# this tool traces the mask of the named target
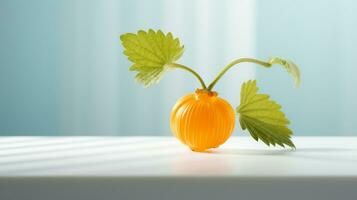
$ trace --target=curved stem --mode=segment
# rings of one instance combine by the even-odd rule
[[[206,91],[207,88],[205,83],[198,73],[196,72],[192,69],[186,66],[179,64],[175,63],[171,63],[166,65],[170,67],[182,69],[189,72],[195,76],[199,81],[202,87],[202,89],[205,89]]]
[[[233,61],[223,68],[223,69],[213,81],[209,85],[207,89],[209,91],[211,91],[216,84],[225,73],[231,68],[237,64],[245,62],[255,63],[261,65],[265,67],[271,67],[271,64],[267,62],[266,62],[251,58],[241,58]]]

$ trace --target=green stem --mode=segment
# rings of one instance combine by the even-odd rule
[[[265,67],[271,67],[271,64],[267,62],[266,62],[251,58],[241,58],[233,61],[223,68],[223,69],[207,88],[208,91],[211,91],[216,84],[227,71],[231,68],[237,64],[245,62],[255,63],[261,65]]]
[[[192,69],[186,66],[179,64],[175,63],[171,63],[166,65],[170,67],[182,69],[189,72],[195,76],[199,81],[202,87],[202,89],[206,89],[205,90],[207,89],[206,85],[203,80],[197,72],[196,72]]]

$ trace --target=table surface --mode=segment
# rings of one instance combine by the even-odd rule
[[[201,153],[193,152],[172,137],[0,137],[0,178],[33,177],[83,177],[98,177],[103,176],[118,177],[178,177],[197,176],[220,177],[242,177],[246,178],[269,177],[357,177],[357,137],[294,137],[293,140],[297,147],[296,150],[273,147],[269,147],[248,137],[232,137],[220,148]]]

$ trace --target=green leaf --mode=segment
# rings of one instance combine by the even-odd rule
[[[257,94],[258,88],[256,85],[256,81],[251,80],[242,84],[241,93],[241,104],[235,109],[239,115],[239,121],[241,126],[243,130],[248,130],[251,135],[256,141],[261,140],[269,146],[271,143],[274,147],[277,144],[283,147],[287,145],[295,149],[295,146],[290,139],[293,132],[286,126],[290,123],[289,121],[281,110],[281,106],[275,102],[269,99],[269,96],[265,94]]]
[[[277,57],[273,57],[267,62],[271,64],[271,65],[275,64],[279,64],[283,66],[288,72],[289,73],[291,74],[294,79],[295,85],[298,86],[299,86],[301,80],[300,79],[300,73],[299,69],[296,64],[289,60],[285,60]]]
[[[172,63],[180,58],[183,54],[184,48],[180,43],[179,38],[174,38],[171,33],[164,34],[161,30],[155,31],[150,29],[146,32],[142,30],[138,31],[137,34],[129,33],[124,34],[120,36],[121,41],[124,48],[124,53],[133,64],[129,69],[132,71],[137,71],[136,80],[141,83],[145,86],[149,86],[158,82],[162,77],[169,67],[170,68],[168,64]]]

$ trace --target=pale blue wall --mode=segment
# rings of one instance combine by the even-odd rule
[[[321,0],[314,1],[273,0],[269,1],[259,1],[257,8],[257,39],[257,55],[263,58],[268,56],[272,53],[293,59],[300,65],[302,73],[302,87],[296,90],[291,90],[291,80],[277,69],[273,72],[259,69],[257,73],[260,81],[266,91],[282,104],[284,109],[293,123],[292,126],[298,135],[357,135],[357,70],[356,66],[357,62],[357,2],[352,0],[325,1]]]
[[[269,1],[232,0],[222,1],[173,1],[107,0],[103,1],[67,0],[58,1],[52,0],[0,0],[0,135],[169,135],[168,117],[171,107],[178,98],[186,93],[191,92],[198,86],[195,80],[184,72],[169,72],[159,85],[145,89],[133,81],[133,74],[128,72],[129,63],[123,55],[117,36],[122,33],[134,31],[138,29],[157,28],[171,31],[182,39],[186,50],[181,62],[196,69],[210,81],[220,68],[235,57],[254,56],[264,59],[272,55],[278,55],[291,58],[301,66],[302,76],[301,88],[293,89],[291,80],[282,69],[264,70],[247,66],[234,70],[218,85],[217,90],[235,106],[239,99],[239,86],[242,80],[258,76],[262,91],[270,93],[273,98],[280,102],[293,123],[292,127],[297,135],[356,135],[357,124],[353,113],[357,113],[355,68],[357,39],[357,16],[354,12],[357,8],[357,4],[352,1],[279,1],[275,0]],[[239,134],[239,128],[234,134]]]
[[[56,1],[0,1],[0,134],[5,135],[18,134],[55,133],[58,129],[58,89],[59,55],[60,42],[59,38],[60,34],[59,9],[60,4]]]

